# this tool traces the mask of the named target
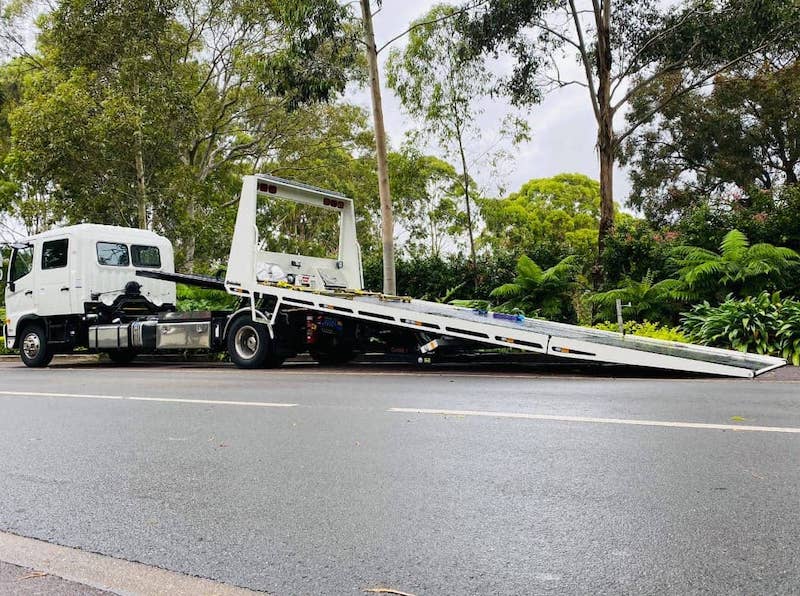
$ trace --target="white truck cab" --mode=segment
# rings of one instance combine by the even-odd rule
[[[87,304],[98,303],[111,304],[130,281],[138,281],[142,294],[155,304],[175,304],[175,284],[163,280],[136,278],[136,269],[149,269],[166,272],[174,272],[173,249],[169,240],[150,231],[94,224],[82,224],[54,229],[31,236],[11,245],[11,252],[6,273],[5,298],[6,310],[5,331],[6,343],[9,348],[17,347],[20,326],[62,320],[86,315]]]

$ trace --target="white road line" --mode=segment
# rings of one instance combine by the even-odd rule
[[[19,397],[43,397],[76,398],[110,400],[144,401],[153,402],[180,403],[208,405],[222,405],[284,408],[295,407],[299,404],[291,403],[259,402],[239,401],[211,400],[155,397],[124,396],[114,395],[82,394],[39,392],[5,391],[0,391],[0,396]]]
[[[148,401],[178,403],[203,404],[230,405],[264,407],[273,407],[280,408],[295,407],[299,404],[293,403],[261,402],[233,401],[219,400],[184,399],[180,398],[135,397],[126,398],[137,401]]]
[[[388,412],[461,416],[470,416],[555,421],[642,426],[722,430],[761,432],[788,433],[796,434],[800,433],[800,428],[790,427],[777,427],[719,424],[687,422],[627,419],[603,418],[537,414],[525,413],[459,410],[405,408],[390,408]]]

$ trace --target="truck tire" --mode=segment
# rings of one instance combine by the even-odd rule
[[[52,361],[53,355],[52,350],[48,347],[46,333],[44,327],[38,324],[31,324],[24,328],[19,344],[21,361],[28,367],[35,368],[45,367]]]
[[[116,350],[107,352],[107,355],[113,364],[118,365],[124,365],[129,364],[135,359],[137,355],[135,352],[127,350]]]
[[[239,368],[247,369],[264,368],[271,368],[279,366],[283,363],[283,358],[275,353],[273,342],[265,325],[253,322],[250,318],[243,316],[235,320],[228,331],[227,344],[228,353],[233,363]]]

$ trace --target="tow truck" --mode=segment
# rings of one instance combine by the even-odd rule
[[[634,366],[702,374],[751,378],[786,364],[781,358],[633,336],[511,314],[467,308],[365,290],[353,200],[339,193],[264,174],[244,177],[225,275],[217,277],[174,272],[173,246],[168,239],[147,230],[86,224],[58,228],[12,243],[5,290],[6,312],[4,332],[7,349],[19,349],[22,362],[29,367],[46,367],[56,353],[69,353],[78,348],[107,354],[113,363],[130,363],[138,354],[196,350],[226,352],[237,368],[275,368],[294,355],[308,353],[321,364],[343,364],[367,349],[404,353],[423,361],[442,351],[471,346],[509,349],[553,358]],[[260,234],[258,219],[263,201],[288,201],[338,217],[338,250],[336,255],[314,256],[267,250],[270,236]],[[237,307],[228,311],[178,312],[175,307],[177,282],[226,292],[236,299]]]

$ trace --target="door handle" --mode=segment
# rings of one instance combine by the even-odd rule
[[[25,291],[24,294],[26,296],[33,295],[33,291],[31,290],[27,290],[29,291]]]
[[[69,291],[70,288],[68,287],[63,287],[59,290],[63,292],[65,291]]]

